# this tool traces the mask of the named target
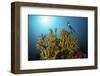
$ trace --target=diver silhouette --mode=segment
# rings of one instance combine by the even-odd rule
[[[76,30],[71,26],[70,22],[67,22],[67,28],[69,28],[70,32],[70,33],[74,35],[76,39],[78,39],[78,32],[76,32]],[[77,40],[77,41],[78,41],[79,40]]]
[[[75,31],[69,22],[67,22],[67,25],[71,33],[77,33]]]

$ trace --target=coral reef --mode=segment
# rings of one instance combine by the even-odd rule
[[[79,50],[80,48],[79,49],[79,44],[77,40],[72,33],[69,32],[65,30],[62,30],[60,33],[60,37],[57,36],[57,29],[54,30],[54,32],[51,28],[48,34],[48,35],[41,34],[40,39],[38,41],[37,46],[40,50],[41,51],[40,55],[40,59],[43,60],[61,59],[77,58],[82,58],[86,56]]]

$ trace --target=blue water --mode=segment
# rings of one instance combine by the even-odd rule
[[[54,29],[57,28],[58,30],[58,34],[59,36],[59,32],[63,29],[67,29],[66,30],[73,33],[78,40],[79,44],[80,44],[80,48],[81,48],[83,52],[87,53],[88,51],[87,46],[88,48],[88,18],[86,17],[82,17],[66,16],[51,16],[35,15],[28,15],[28,60],[39,60],[40,55],[39,57],[40,52],[36,45],[37,45],[37,40],[38,42],[39,36],[42,34],[40,33],[47,34],[48,34],[48,30],[50,29]]]

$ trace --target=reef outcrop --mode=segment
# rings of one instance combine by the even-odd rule
[[[57,36],[57,29],[54,30],[54,32],[51,28],[48,34],[48,35],[41,34],[41,35],[37,43],[37,46],[40,51],[41,51],[40,55],[40,59],[42,60],[46,60],[59,59],[69,59],[80,58],[84,58],[85,56],[85,55],[80,49],[79,44],[77,40],[72,33],[69,32],[65,30],[62,30],[59,34],[61,35]]]

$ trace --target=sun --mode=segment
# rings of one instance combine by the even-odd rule
[[[49,17],[48,16],[44,16],[43,18],[42,16],[42,22],[44,25],[48,24],[49,20]]]

